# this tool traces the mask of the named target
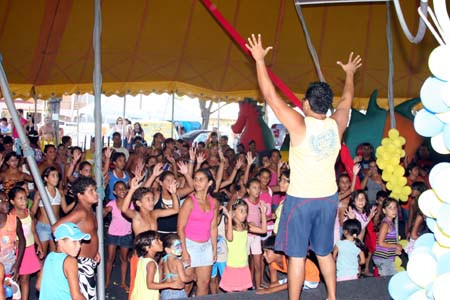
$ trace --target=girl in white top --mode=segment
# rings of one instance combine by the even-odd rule
[[[63,192],[58,188],[60,177],[58,170],[52,166],[47,168],[43,171],[42,176],[47,194],[49,199],[55,216],[57,220],[60,218],[60,207],[66,215],[74,206],[75,202],[68,205]],[[38,235],[42,245],[42,251],[45,256],[49,245],[52,252],[56,250],[55,244],[53,241],[50,222],[49,220],[42,201],[40,193],[36,192],[35,194],[31,211],[32,216],[35,218],[39,208],[39,216],[37,217],[36,228]]]

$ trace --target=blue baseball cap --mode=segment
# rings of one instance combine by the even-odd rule
[[[90,234],[85,233],[81,231],[79,227],[75,224],[71,222],[67,222],[59,225],[56,229],[54,233],[55,241],[57,241],[66,238],[77,241],[86,240],[90,240],[91,238]]]

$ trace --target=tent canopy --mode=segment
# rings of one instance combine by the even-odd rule
[[[131,0],[127,1],[102,1],[102,58],[103,90],[106,95],[174,92],[178,94],[223,101],[234,101],[249,97],[260,99],[254,63],[247,58],[215,21],[199,0],[168,1],[164,0]],[[92,38],[93,24],[93,2],[89,0],[46,0],[20,1],[0,0],[0,51],[3,56],[3,62],[14,97],[28,98],[34,95],[43,99],[64,94],[93,92],[92,82],[93,62]],[[386,7],[384,3],[349,4],[304,6],[303,11],[312,39],[317,51],[325,78],[331,85],[337,96],[341,94],[344,74],[335,61],[346,60],[350,51],[361,54],[364,60],[362,68],[356,77],[355,95],[361,100],[354,103],[356,107],[364,107],[371,92],[377,88],[381,97],[386,97],[388,72],[386,36]],[[313,63],[307,48],[304,35],[292,0],[213,0],[218,9],[242,36],[246,37],[253,33],[261,33],[265,46],[274,45],[274,50],[268,54],[266,62],[272,69],[295,93],[302,94],[310,81],[317,81]],[[428,31],[420,45],[410,44],[404,35],[392,9],[395,72],[394,83],[395,98],[402,99],[417,97],[422,83],[430,74],[427,65],[427,56],[438,45]],[[419,0],[401,1],[404,14],[411,31],[417,31]]]

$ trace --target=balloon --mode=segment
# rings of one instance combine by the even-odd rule
[[[434,283],[435,282],[431,283],[427,286],[426,291],[426,298],[424,299],[433,299],[433,292],[432,290]]]
[[[386,165],[385,171],[388,173],[393,173],[394,171],[394,166],[390,165],[388,165],[387,167]]]
[[[419,207],[423,214],[428,217],[436,218],[439,210],[440,208],[443,204],[437,197],[433,190],[427,190],[421,194],[418,201]]]
[[[402,146],[406,143],[406,140],[403,136],[399,136],[399,139]]]
[[[426,290],[424,289],[422,289],[414,293],[408,297],[408,300],[422,300],[427,299],[426,296]]]
[[[392,142],[388,139],[390,138],[383,138],[381,142],[381,143],[382,146],[386,146],[390,144]]]
[[[388,290],[391,297],[395,300],[399,300],[408,299],[409,296],[416,292],[420,290],[421,288],[411,281],[406,271],[397,273],[393,276],[389,282],[388,286]]]
[[[431,233],[427,233],[422,235],[414,242],[414,249],[421,247],[425,247],[429,249],[432,249],[433,245],[434,245],[435,241],[434,235]]]
[[[444,255],[448,253],[450,253],[450,248],[441,246],[437,241],[433,246],[432,249],[433,254],[434,254],[438,261]]]
[[[442,131],[444,142],[444,143],[447,149],[450,149],[450,124],[447,124],[444,128],[443,133]]]
[[[434,150],[439,153],[444,155],[449,154],[450,154],[450,149],[448,149],[445,145],[443,133],[439,133],[441,134],[436,135],[431,138],[431,145]]]
[[[448,107],[449,105],[450,107],[450,82],[447,81],[441,89],[440,94],[441,97]]]
[[[399,157],[391,156],[388,161],[390,165],[391,164],[394,165],[398,165],[400,161],[400,158]]]
[[[436,278],[437,274],[437,262],[431,250],[424,247],[414,248],[414,250],[411,254],[407,265],[407,269],[408,275],[412,281],[420,287],[425,288],[429,284]],[[422,251],[416,251],[420,249]]]
[[[436,218],[437,224],[442,231],[447,235],[450,236],[450,205],[442,205],[441,208],[438,213]]]
[[[438,261],[437,273],[438,275],[439,276],[443,274],[448,273],[450,272],[450,252],[448,252],[440,257]]]
[[[409,194],[401,194],[399,198],[400,200],[404,202],[408,201],[409,197]]]
[[[412,188],[408,186],[404,186],[402,189],[402,193],[408,196],[410,195],[412,191],[411,189]]]
[[[429,181],[432,187],[434,188],[436,182],[435,180],[440,172],[445,169],[450,169],[450,163],[446,162],[445,162],[435,165],[431,170],[429,176]]]
[[[382,179],[387,182],[391,179],[392,175],[392,173],[387,171],[384,171],[383,171],[382,175]],[[387,170],[387,166],[386,169]]]
[[[399,137],[399,131],[397,129],[393,128],[389,130],[388,133],[389,138],[394,139],[398,137]]]
[[[392,168],[394,168],[394,176],[399,177],[403,176],[405,172],[405,170],[402,166],[398,165],[396,165]]]
[[[386,185],[386,188],[391,191],[392,191],[392,189],[393,185],[391,181],[388,181]]]
[[[440,172],[438,177],[434,178],[434,187],[433,189],[439,198],[441,200],[449,204],[450,204],[450,180],[449,182],[450,176],[450,168],[446,168]]]
[[[444,123],[443,123],[433,114],[429,112],[424,109],[418,111],[414,119],[414,127],[417,132],[421,135],[427,137],[432,137],[438,134],[442,131],[444,127]]]
[[[437,241],[441,246],[449,248],[450,246],[450,236],[445,234],[442,230],[438,225],[436,225],[434,233]]]
[[[450,81],[450,61],[448,58],[450,54],[450,47],[443,45],[444,46],[439,46],[434,49],[431,53],[429,57],[428,64],[430,70],[435,77],[444,81]]]
[[[426,222],[427,226],[431,232],[434,232],[436,224],[436,219],[430,217],[426,217]]]
[[[441,97],[440,93],[435,92],[440,91],[444,86],[446,82],[438,79],[435,77],[429,77],[424,82],[420,91],[420,97],[424,106],[430,111],[434,113],[439,113],[448,111],[449,109],[448,107]]]
[[[447,300],[449,297],[450,277],[450,273],[446,273],[438,277],[436,281],[434,282],[432,290],[433,290],[433,294],[434,300]]]
[[[400,177],[398,183],[399,181],[399,185],[402,186],[406,185],[407,181],[408,180],[404,177]]]
[[[450,111],[446,111],[448,112],[438,113],[434,115],[442,122],[448,124],[450,123]],[[450,89],[450,86],[449,87]],[[450,110],[450,107],[449,108]]]

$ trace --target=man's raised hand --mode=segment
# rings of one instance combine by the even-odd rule
[[[261,34],[258,34],[257,37],[253,34],[247,39],[248,43],[245,44],[247,48],[248,48],[252,55],[256,62],[257,61],[264,60],[265,55],[274,47],[268,47],[264,49],[262,45],[261,38]]]
[[[358,68],[362,66],[362,58],[358,54],[354,59],[353,57],[354,53],[352,51],[349,56],[348,62],[345,64],[344,65],[341,61],[337,61],[337,64],[340,65],[345,72],[350,72],[355,73]]]

